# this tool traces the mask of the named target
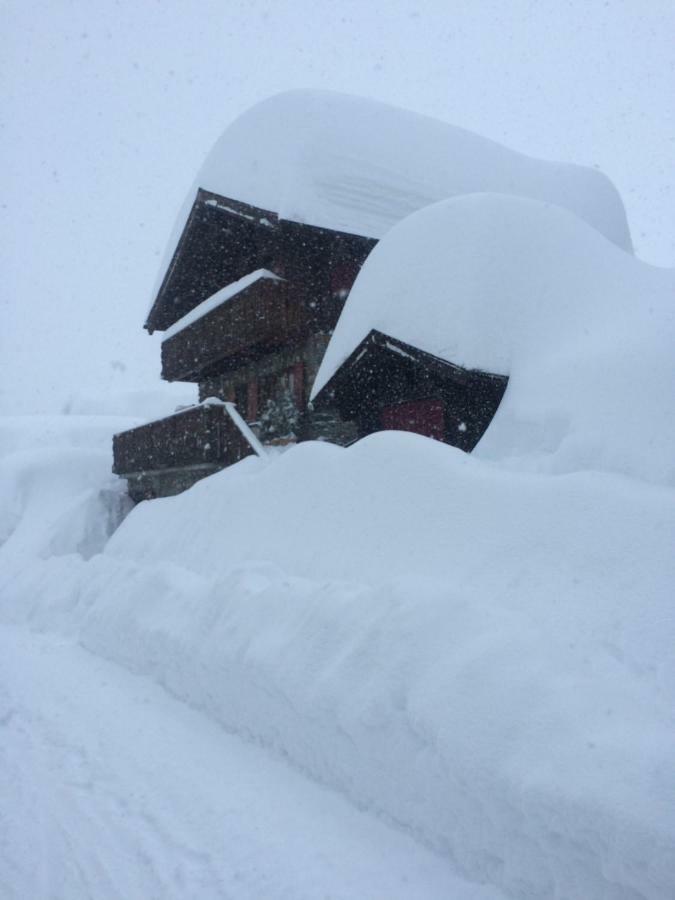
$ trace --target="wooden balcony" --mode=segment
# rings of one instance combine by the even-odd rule
[[[286,345],[306,332],[309,324],[304,305],[298,302],[287,281],[261,278],[162,343],[162,376],[165,380],[197,382],[280,346]]]
[[[115,435],[113,439],[114,472],[128,478],[130,495],[136,500],[178,493],[198,480],[253,453],[253,448],[233,421],[225,405],[204,403],[167,417]]]

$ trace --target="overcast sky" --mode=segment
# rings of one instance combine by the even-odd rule
[[[654,264],[675,266],[675,0],[469,0],[465,2],[374,0],[198,1],[0,2],[1,154],[0,411],[58,411],[72,395],[157,384],[160,345],[141,330],[159,260],[174,218],[200,163],[223,128],[241,111],[269,94],[293,87],[328,88],[384,100],[450,121],[535,156],[599,166],[622,191],[638,256]]]

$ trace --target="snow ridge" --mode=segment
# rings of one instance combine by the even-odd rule
[[[520,897],[622,900],[667,900],[674,892],[675,809],[669,789],[672,771],[675,624],[669,587],[675,581],[673,491],[591,471],[557,478],[504,471],[420,436],[383,432],[345,450],[321,443],[300,445],[276,457],[250,457],[175,497],[137,505],[97,556],[51,555],[31,566],[0,553],[1,617],[76,635],[86,648],[159,681],[176,695],[238,733],[260,742],[360,805],[378,811],[442,853],[464,875]],[[293,509],[292,526],[282,530],[269,510]],[[67,524],[72,547],[78,530]]]

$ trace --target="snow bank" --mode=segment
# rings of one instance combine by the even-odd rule
[[[398,224],[370,254],[352,289],[312,389],[315,396],[358,344],[374,328],[459,365],[509,375],[510,380],[503,403],[476,454],[534,470],[565,471],[591,468],[622,472],[658,481],[675,481],[675,270],[653,268],[618,249],[596,231],[558,206],[502,195],[475,194],[448,200],[426,208]]]
[[[346,449],[320,443],[300,445],[265,461],[251,457],[173,497],[138,505],[99,554],[89,559],[54,557],[13,574],[9,589],[0,574],[3,616],[27,618],[34,627],[78,630],[85,647],[153,677],[233,730],[273,748],[308,773],[393,820],[439,850],[469,877],[500,886],[518,897],[624,900],[665,900],[675,893],[675,803],[672,796],[675,680],[672,586],[675,581],[675,492],[627,479],[590,472],[555,477],[507,472],[435,442],[412,434],[381,433]]]
[[[525,196],[556,203],[573,211],[619,246],[629,250],[632,246],[623,204],[613,184],[598,171],[583,167],[534,159],[458,127],[383,103],[330,92],[298,90],[277,94],[255,105],[229,125],[203,164],[175,224],[159,274],[165,275],[199,188],[266,209],[285,219],[378,238],[405,216],[443,198],[478,191],[490,191]]]
[[[140,423],[127,417],[103,416],[0,416],[0,568],[5,567],[7,572],[33,566],[36,559],[45,559],[55,555],[77,553],[86,558],[100,551],[131,505],[125,491],[125,483],[111,474],[112,456],[112,434]]]

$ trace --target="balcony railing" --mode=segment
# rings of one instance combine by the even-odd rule
[[[114,472],[121,475],[153,473],[157,471],[192,467],[201,467],[208,471],[229,465],[252,453],[252,448],[232,420],[225,405],[204,403],[167,417],[115,435],[113,439]]]
[[[304,307],[291,299],[293,295],[288,282],[264,278],[257,281],[163,342],[162,347],[162,377],[169,381],[198,381],[258,354],[286,344],[307,330],[308,323]]]

